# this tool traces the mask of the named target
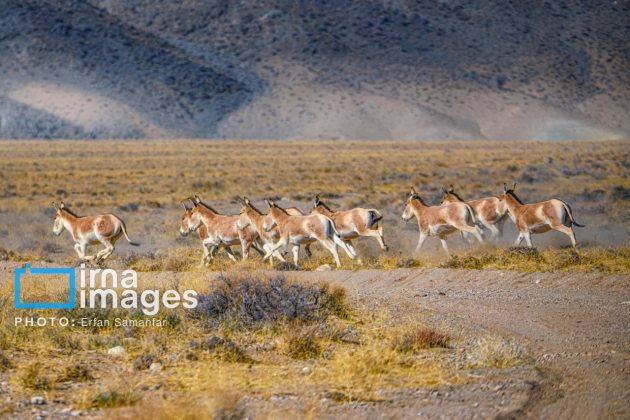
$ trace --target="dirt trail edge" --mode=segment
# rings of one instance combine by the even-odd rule
[[[510,271],[425,269],[417,270],[403,269],[386,271],[372,270],[297,273],[293,276],[308,280],[323,280],[342,284],[361,301],[385,303],[394,310],[404,311],[419,307],[426,313],[428,322],[481,333],[486,331],[517,340],[526,345],[535,374],[524,380],[528,386],[527,398],[511,406],[504,400],[505,409],[492,414],[502,417],[589,418],[630,417],[630,276],[595,273],[560,272],[556,273],[527,273]],[[458,412],[461,417],[475,416],[470,412]]]

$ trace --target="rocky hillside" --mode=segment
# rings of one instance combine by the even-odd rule
[[[4,0],[0,21],[0,138],[57,138],[225,137],[230,138],[525,139],[630,138],[630,4],[626,1],[477,1],[347,0],[323,1],[267,0],[262,1],[194,0]]]

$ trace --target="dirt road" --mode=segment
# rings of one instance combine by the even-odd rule
[[[341,402],[319,395],[315,406],[307,404],[295,395],[275,395],[270,398],[244,397],[245,412],[255,417],[286,417],[288,413],[311,413],[318,418],[360,417],[365,418],[565,418],[630,418],[630,275],[579,272],[530,273],[511,271],[431,269],[399,269],[394,270],[376,270],[305,272],[281,272],[288,277],[310,281],[325,281],[344,285],[354,304],[364,308],[389,311],[388,322],[394,322],[407,316],[421,314],[421,320],[453,336],[455,349],[465,349],[481,337],[492,335],[517,343],[525,348],[525,362],[514,367],[502,369],[464,370],[471,380],[464,384],[408,389],[382,390],[377,401]],[[145,272],[139,274],[141,279],[165,282],[194,278],[203,282],[216,280],[218,272]],[[18,263],[0,265],[0,278],[5,277]]]
[[[389,417],[417,415],[433,418],[445,416],[465,418],[495,416],[506,417],[563,418],[629,418],[630,411],[630,277],[626,275],[608,275],[597,273],[534,273],[428,269],[412,270],[300,273],[298,277],[315,280],[326,280],[344,284],[364,305],[386,304],[401,316],[417,308],[424,311],[428,322],[462,332],[463,339],[470,339],[477,334],[492,333],[524,343],[530,358],[527,365],[497,374],[496,381],[416,393],[412,395],[393,395],[387,407],[365,407],[366,414]]]

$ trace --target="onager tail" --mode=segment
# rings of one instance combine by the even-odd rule
[[[366,225],[366,228],[370,229],[374,229],[374,225],[384,218],[383,217],[379,212],[378,212],[374,210],[370,210],[368,213],[368,221]],[[381,229],[380,226],[377,228]]]
[[[571,222],[571,224],[580,227],[585,227],[585,225],[580,224],[576,222],[573,216],[572,211],[569,205],[563,201],[561,200],[560,200],[562,203],[564,207],[567,212],[568,217],[569,215],[569,219]]]
[[[121,228],[124,235],[129,244],[133,246],[140,246],[140,244],[132,241],[129,237],[126,230],[126,226],[124,222],[121,219]]]
[[[471,206],[466,203],[464,203],[467,210],[468,210],[472,223],[476,226],[478,225],[478,222],[476,218],[475,213]]]
[[[475,228],[479,234],[483,234],[483,231],[481,222],[476,218],[475,213],[471,206],[466,203],[465,204],[465,205],[469,213],[472,222]]]

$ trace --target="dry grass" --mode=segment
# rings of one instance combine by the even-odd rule
[[[630,273],[630,247],[626,246],[604,248],[600,247],[590,247],[576,251],[572,249],[550,249],[538,250],[534,248],[515,248],[486,251],[456,255],[438,266],[445,268],[466,269],[505,269],[535,272],[546,271],[589,271]]]
[[[105,410],[127,415],[153,407],[162,407],[165,413],[181,412],[181,417],[231,416],[243,412],[242,400],[245,396],[267,399],[275,395],[293,394],[312,405],[322,398],[330,398],[334,401],[379,400],[383,390],[469,381],[466,372],[453,365],[452,360],[460,349],[456,344],[446,349],[447,335],[427,327],[420,329],[419,317],[394,320],[386,309],[365,308],[350,304],[343,289],[323,284],[309,284],[269,277],[254,278],[250,273],[233,274],[209,284],[201,278],[190,276],[168,285],[181,291],[191,288],[200,291],[204,297],[227,298],[229,305],[211,306],[207,301],[197,313],[180,309],[159,313],[156,317],[172,319],[167,326],[160,328],[117,328],[113,326],[98,328],[16,328],[8,321],[20,312],[5,304],[0,311],[0,347],[15,358],[3,368],[13,384],[12,394],[16,399],[29,398],[37,391],[62,399],[75,408]],[[77,319],[82,317],[108,319],[136,317],[136,313],[115,309],[83,310],[40,310],[38,316],[66,316]],[[278,307],[269,303],[258,307],[265,315],[252,322],[252,309],[242,304],[245,296],[257,302],[274,289],[284,304]],[[107,349],[118,345],[124,346],[126,353],[117,357],[107,355]],[[144,277],[140,282],[140,288],[155,286]],[[162,370],[147,369],[154,363],[160,363]],[[4,297],[11,287],[6,287],[0,295]],[[313,296],[319,303],[313,306]]]
[[[431,348],[448,348],[450,339],[448,335],[439,332],[433,328],[427,327],[417,327],[396,338],[393,342],[393,346],[397,351],[405,353],[412,353]]]
[[[131,266],[140,271],[170,270],[186,271],[195,269],[201,256],[200,242],[194,233],[182,239],[178,232],[181,215],[180,201],[196,192],[221,212],[234,213],[241,209],[236,197],[247,195],[264,210],[263,198],[274,197],[283,205],[295,205],[308,212],[315,194],[321,194],[329,199],[333,207],[342,209],[357,205],[377,207],[384,215],[384,230],[391,252],[383,255],[372,238],[356,241],[358,250],[367,267],[379,268],[424,266],[427,261],[442,260],[438,241],[427,241],[426,250],[417,261],[411,253],[417,239],[415,223],[406,225],[399,219],[408,186],[414,184],[428,202],[438,203],[442,185],[453,184],[465,198],[500,194],[503,181],[519,181],[518,192],[528,202],[557,197],[570,202],[577,220],[589,226],[576,232],[584,247],[615,245],[627,240],[626,226],[629,221],[630,180],[627,164],[630,159],[630,148],[625,141],[579,142],[458,142],[258,141],[125,141],[101,142],[63,141],[48,142],[0,141],[0,228],[0,259],[72,263],[76,261],[68,234],[56,239],[51,233],[52,217],[51,201],[63,199],[80,214],[114,211],[126,221],[132,238],[143,244],[141,248],[130,248],[121,241],[110,265]],[[533,238],[540,248],[567,244],[566,238],[547,233]],[[315,258],[302,264],[307,270],[332,261],[330,255],[316,248]],[[221,251],[208,269],[223,270],[234,266]],[[252,255],[251,261],[237,265],[245,268],[265,266],[257,255]],[[515,239],[509,221],[504,247]],[[464,248],[454,235],[449,241],[455,250]],[[361,268],[344,257],[344,267]],[[525,155],[514,150],[528,150]]]
[[[472,368],[506,368],[514,366],[523,362],[525,357],[525,351],[523,347],[514,341],[510,341],[495,337],[485,337],[478,340],[475,346],[468,356],[468,366]]]
[[[76,263],[69,237],[52,238],[51,200],[65,199],[78,213],[115,212],[126,221],[131,237],[143,246],[134,250],[121,242],[108,266],[114,268],[130,267],[140,271],[190,271],[183,282],[161,278],[159,287],[201,291],[203,303],[195,314],[181,309],[157,314],[168,321],[163,328],[14,328],[13,316],[33,314],[11,309],[12,289],[7,281],[0,288],[0,373],[12,383],[11,396],[17,401],[43,391],[76,407],[110,410],[111,415],[196,418],[242,418],[245,399],[291,394],[310,404],[325,398],[335,401],[373,401],[383,397],[379,390],[410,388],[471,380],[466,370],[512,366],[523,361],[523,350],[516,344],[496,338],[485,338],[471,346],[423,324],[423,319],[393,319],[387,311],[350,304],[344,290],[332,286],[293,283],[288,272],[284,283],[254,272],[266,266],[254,252],[248,261],[233,263],[221,252],[208,268],[197,268],[202,253],[198,237],[181,238],[178,231],[181,214],[179,201],[195,192],[226,214],[239,211],[238,196],[246,195],[260,203],[267,196],[307,210],[315,193],[330,197],[334,207],[375,206],[384,212],[385,239],[392,251],[382,254],[372,239],[356,241],[362,263],[341,256],[344,269],[448,267],[459,269],[514,269],[528,271],[564,270],[630,272],[630,248],[617,238],[611,248],[605,240],[590,241],[578,253],[546,244],[537,250],[489,248],[464,251],[457,238],[449,239],[456,254],[450,260],[433,251],[439,244],[427,244],[427,252],[412,256],[418,229],[399,220],[408,185],[414,184],[431,203],[438,203],[441,185],[453,183],[466,198],[499,194],[503,180],[519,180],[521,196],[529,202],[556,196],[570,201],[577,219],[593,229],[620,231],[630,220],[628,205],[630,149],[627,142],[534,142],[517,144],[529,153],[515,153],[514,142],[441,143],[324,141],[320,142],[170,142],[0,142],[0,260],[51,261],[56,265]],[[37,312],[39,316],[67,316],[71,318],[144,318],[141,313],[112,309]],[[301,261],[304,271],[333,263],[331,256],[315,245],[313,258]],[[236,270],[223,281],[210,284],[199,272]],[[107,355],[107,349],[121,344],[127,352],[116,358]],[[458,354],[466,354],[466,364],[453,363]],[[16,407],[2,405],[0,413],[11,413]],[[147,369],[153,363],[161,363],[162,371]],[[43,288],[42,294],[55,294],[53,288]],[[141,281],[140,289],[156,285]]]

